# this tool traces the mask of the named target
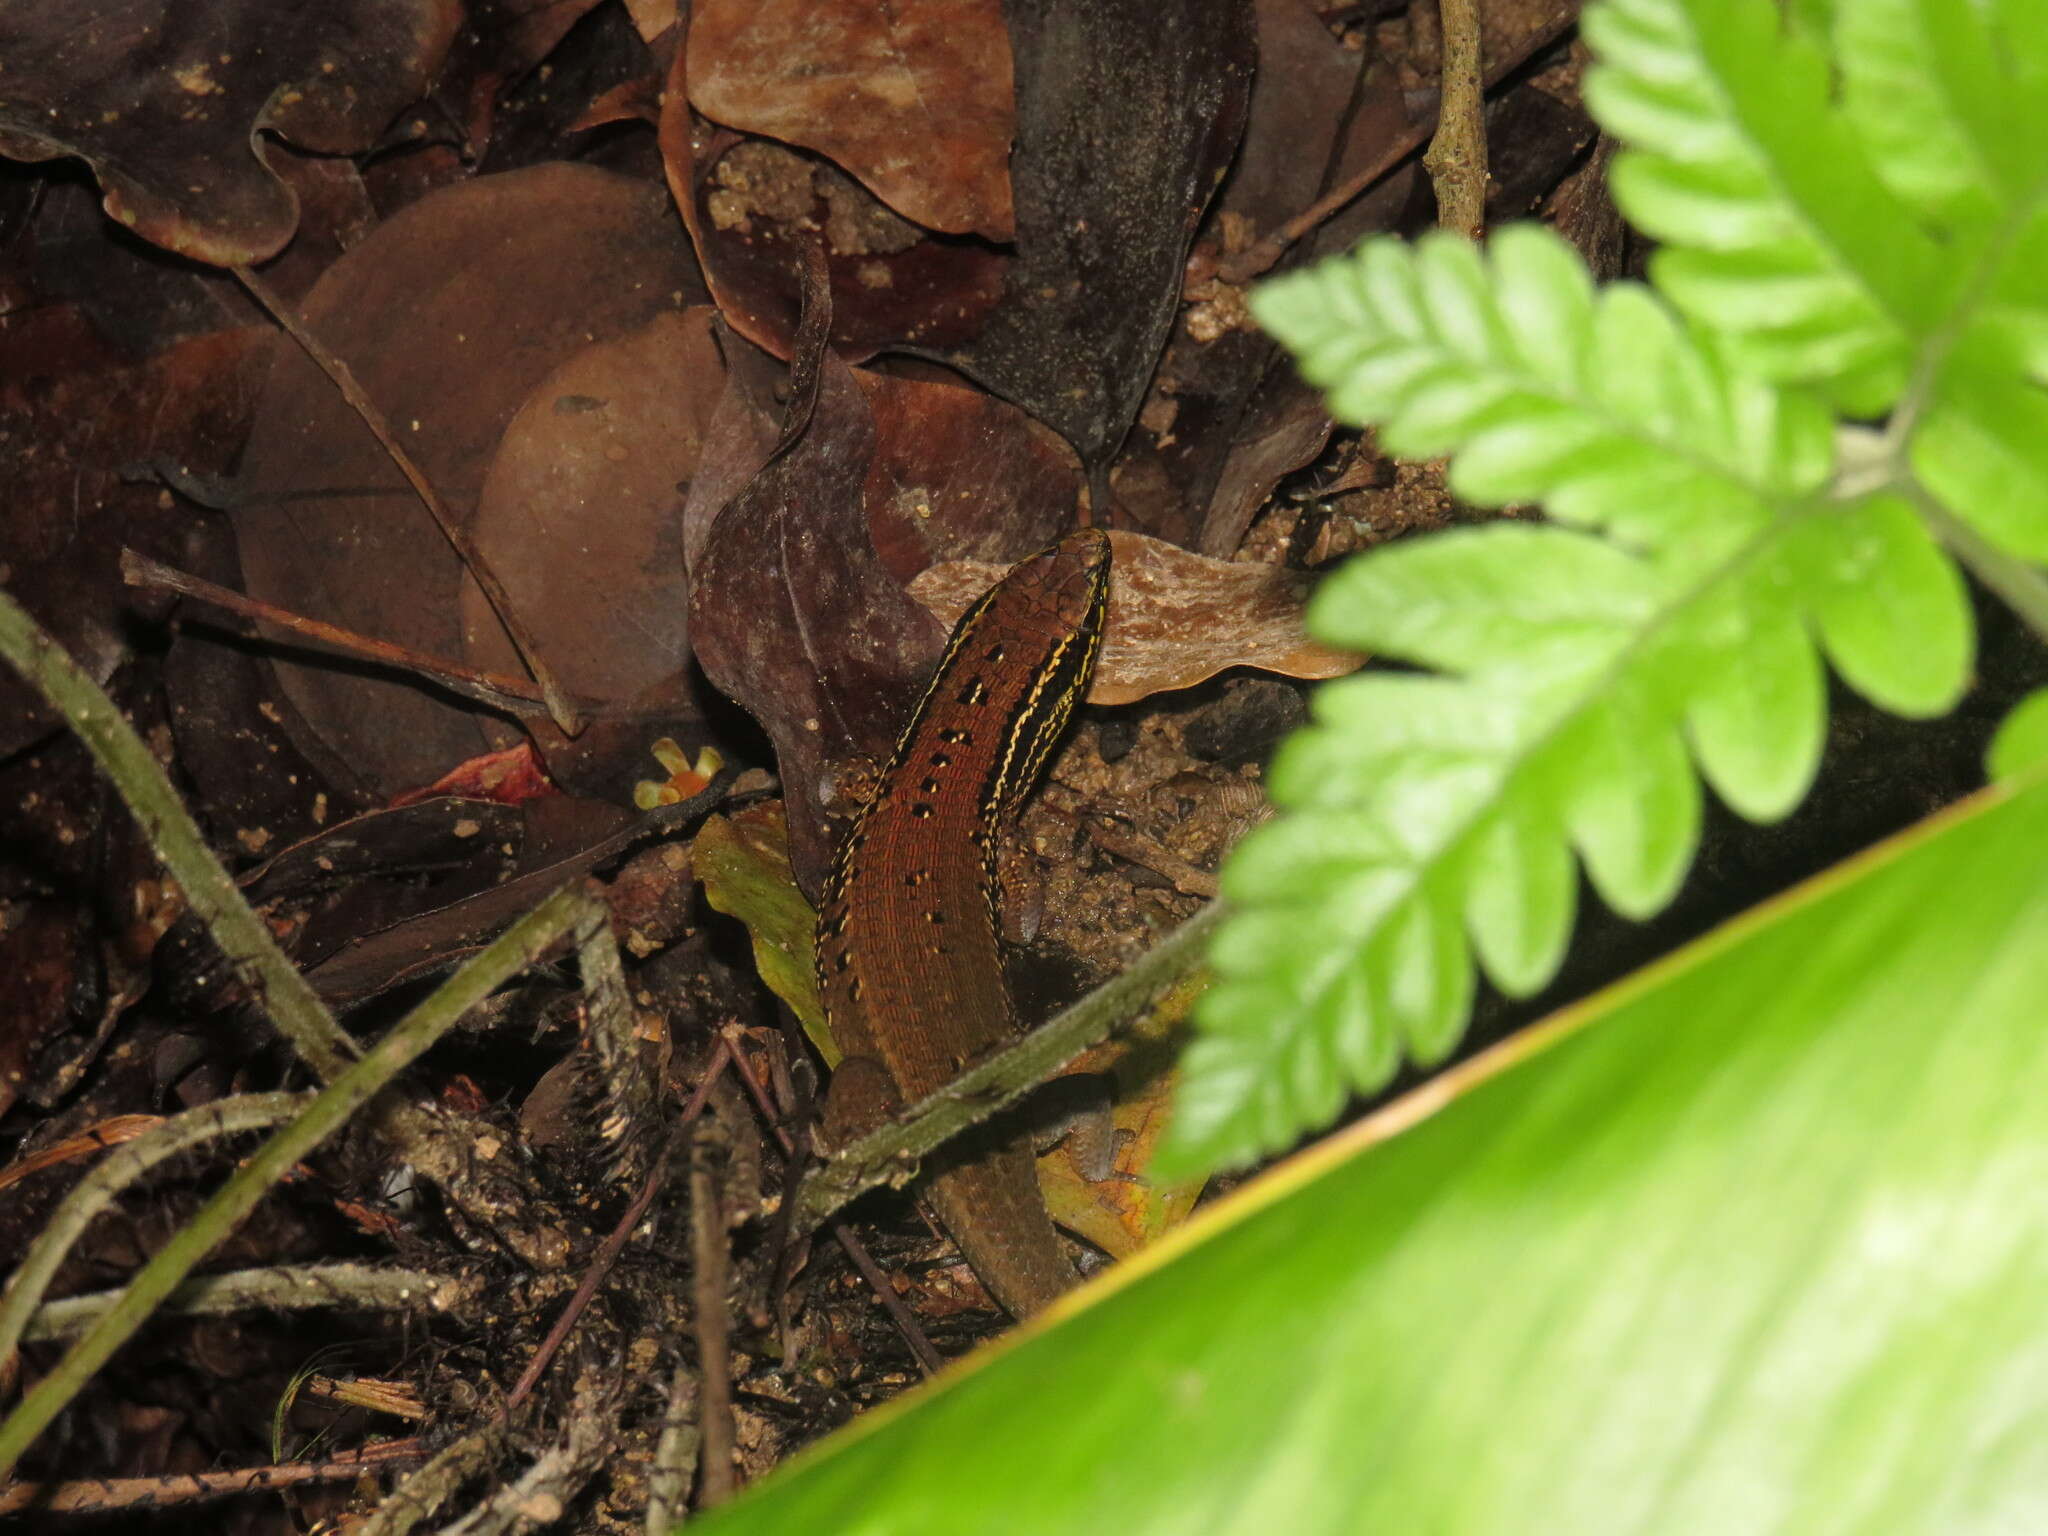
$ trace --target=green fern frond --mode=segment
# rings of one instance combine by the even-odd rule
[[[1594,292],[1575,254],[1547,230],[1504,229],[1486,257],[1456,238],[1370,242],[1353,255],[1267,285],[1253,307],[1347,419],[1374,422],[1397,453],[1450,456],[1451,486],[1476,503],[1543,501],[1564,527],[1504,522],[1375,550],[1330,578],[1310,611],[1320,638],[1431,669],[1428,674],[1366,673],[1319,690],[1312,727],[1282,749],[1268,787],[1287,815],[1247,839],[1226,870],[1225,893],[1240,910],[1211,952],[1218,981],[1204,1002],[1175,1123],[1175,1151],[1187,1164],[1239,1161],[1286,1143],[1334,1114],[1346,1093],[1383,1086],[1404,1058],[1427,1064],[1454,1047],[1470,1008],[1474,957],[1504,990],[1526,995],[1554,975],[1572,924],[1577,861],[1616,911],[1644,917],[1667,903],[1690,862],[1702,811],[1697,773],[1742,814],[1768,821],[1795,806],[1817,765],[1826,720],[1822,646],[1849,681],[1891,709],[1928,714],[1950,706],[1968,671],[1971,620],[1959,576],[1897,496],[1831,501],[1832,423],[1814,397],[1750,378],[1636,284]],[[1885,626],[1902,611],[1918,625],[1908,640]]]
[[[2013,50],[2008,22],[2018,20],[2021,32],[2038,30],[2045,17],[1995,18],[1966,0],[1860,0],[1835,15],[1832,40],[1841,71],[1841,104],[1847,119],[1872,156],[1875,170],[1896,195],[1931,223],[1952,228],[1980,228],[2026,197],[2044,162],[2048,116],[2039,60]]]
[[[1953,323],[1954,341],[1924,364],[1930,380],[1909,450],[1912,467],[1919,480],[1945,507],[2003,549],[2029,561],[2048,560],[2048,394],[2039,386],[2048,375],[2048,154],[2043,157],[2044,183],[2035,203],[2003,232],[1990,267]]]
[[[1957,254],[1931,237],[1874,168],[1864,145],[1832,104],[1829,59],[1805,27],[1787,24],[1773,0],[1604,0],[1586,10],[1581,29],[1600,59],[1585,81],[1586,100],[1602,124],[1630,147],[1614,161],[1610,183],[1622,212],[1665,245],[1652,262],[1657,286],[1694,321],[1730,335],[1743,361],[1774,381],[1810,384],[1856,415],[1878,415],[1898,399],[1913,350],[1946,311]],[[1881,89],[1883,48],[1866,46],[1870,89]]]

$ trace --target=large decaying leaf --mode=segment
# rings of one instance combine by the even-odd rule
[[[181,0],[129,0],[73,6],[9,0],[0,6],[0,154],[32,161],[77,154],[102,182],[108,214],[151,242],[198,260],[224,265],[262,260],[286,245],[298,223],[298,202],[264,159],[264,132],[320,154],[349,154],[369,149],[397,112],[423,94],[463,15],[457,0],[361,0],[309,9],[254,0],[226,4]]]
[[[2042,1295],[2048,1288],[2048,1128],[2036,1110],[2048,1085],[2040,1002],[2048,993],[2048,895],[2039,878],[2048,793],[2039,783],[1901,838],[1526,1035],[1247,1188],[1189,1236],[1080,1293],[1019,1344],[841,1435],[702,1527],[711,1536],[792,1531],[1246,1532],[1965,1531],[2027,1528],[2048,1496]]]
[[[659,186],[581,166],[554,164],[483,178],[428,195],[398,214],[329,269],[301,308],[306,326],[348,364],[461,521],[470,520],[503,432],[544,377],[594,342],[617,338],[702,294],[685,243]],[[463,567],[411,489],[329,380],[296,347],[279,350],[247,447],[234,517],[251,592],[295,610],[444,657],[461,653]],[[329,665],[279,661],[279,680],[323,748],[367,784],[386,793],[430,782],[458,763],[496,745],[473,712],[410,682]]]
[[[696,657],[713,683],[752,712],[773,740],[788,805],[791,857],[801,882],[812,892],[824,874],[839,825],[855,806],[839,779],[858,758],[884,761],[945,635],[890,575],[874,551],[864,510],[863,482],[877,442],[875,423],[853,374],[823,343],[819,331],[801,363],[815,398],[798,382],[791,409],[802,431],[718,513],[691,568],[690,628]]]
[[[886,6],[856,0],[702,0],[690,13],[688,84],[690,100],[706,116],[732,127],[814,149],[834,160],[907,218],[933,229],[1007,241],[1014,232],[1008,161],[1015,118],[1009,40],[998,0],[902,0]]]
[[[571,748],[538,722],[526,722],[547,746],[558,783],[621,800],[647,771],[649,744],[670,732],[700,740],[705,732],[689,691],[688,591],[681,546],[683,494],[696,472],[704,434],[727,382],[708,307],[663,311],[635,332],[594,343],[546,376],[507,427],[481,488],[471,533],[565,687],[613,712],[575,744],[573,786],[562,777]],[[467,582],[460,593],[465,657],[475,666],[515,674],[522,670],[518,653],[477,585]],[[507,745],[521,737],[510,721],[486,725]]]
[[[710,336],[709,309],[665,311],[624,337],[594,344],[548,375],[509,424],[481,488],[473,535],[523,610],[534,614],[552,665],[571,690],[594,698],[626,699],[688,665],[687,596],[679,537],[680,484],[693,474],[704,429],[724,386],[724,368]],[[517,671],[517,654],[477,587],[464,589],[465,652],[478,666]]]
[[[689,104],[693,51],[680,42],[670,63],[657,119],[665,175],[724,321],[757,346],[781,359],[793,357],[802,305],[802,270],[814,249],[825,257],[833,301],[832,344],[851,362],[898,343],[947,348],[973,335],[983,316],[1001,299],[1008,254],[982,240],[935,237],[891,212],[856,182],[834,168],[767,140],[746,138],[700,117]],[[806,141],[834,131],[829,121],[807,118]]]

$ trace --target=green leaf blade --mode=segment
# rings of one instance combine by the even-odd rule
[[[1114,1269],[1039,1330],[948,1375],[890,1417],[836,1437],[701,1524],[708,1536],[811,1530],[915,1536],[1002,1524],[1051,1536],[1113,1529],[1131,1536],[1429,1530],[1441,1533],[1868,1529],[1933,1535],[1995,1528],[2048,1500],[2048,1466],[2033,1450],[2048,1411],[2041,1295],[2048,1290],[2048,1217],[2039,1198],[2048,1061],[2038,1002],[2048,991],[2048,911],[2037,851],[2048,842],[2048,789],[1980,803],[1838,871],[1502,1048],[1461,1084],[1436,1085],[1348,1137],[1255,1181],[1210,1214],[1172,1259]],[[1026,1423],[1031,1435],[990,1435],[991,1423]]]
[[[2006,783],[2036,771],[2048,760],[2048,688],[2031,693],[2011,711],[2001,725],[1987,753],[1987,772],[1994,782]]]

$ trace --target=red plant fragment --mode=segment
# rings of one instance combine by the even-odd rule
[[[517,805],[558,792],[530,742],[523,742],[501,751],[484,754],[464,762],[429,786],[403,792],[391,798],[390,805],[393,810],[443,796]]]

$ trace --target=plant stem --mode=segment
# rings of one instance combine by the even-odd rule
[[[160,1311],[188,1316],[219,1315],[251,1309],[290,1311],[330,1308],[340,1310],[445,1313],[478,1301],[482,1285],[445,1274],[356,1263],[333,1263],[301,1266],[274,1266],[207,1276],[187,1281],[167,1298]],[[81,1333],[120,1298],[120,1290],[71,1297],[42,1306],[29,1318],[24,1337],[31,1341],[72,1337]]]
[[[593,922],[608,921],[604,907],[577,888],[565,888],[549,898],[457,973],[342,1073],[299,1117],[268,1139],[207,1203],[137,1275],[111,1307],[0,1425],[0,1480],[5,1478],[31,1443],[93,1375],[216,1245],[233,1231],[277,1180],[321,1143],[478,1002],[572,930],[580,934]]]
[[[150,751],[111,700],[10,595],[0,591],[0,654],[65,718],[91,752],[141,826],[147,840],[231,964],[298,1053],[321,1080],[333,1083],[359,1055],[355,1043],[343,1032],[305,979],[284,955],[211,850]]]
[[[1063,1066],[1137,1015],[1158,992],[1198,968],[1226,909],[1221,901],[1210,903],[1123,972],[1005,1050],[963,1074],[910,1109],[906,1115],[857,1140],[814,1170],[797,1193],[794,1231],[809,1231],[868,1188],[907,1177],[919,1158],[1053,1076]]]
[[[1964,566],[2012,608],[2038,637],[2048,640],[2048,578],[2037,567],[2010,554],[1983,537],[1973,526],[1957,517],[1917,481],[1906,481],[1906,494],[1930,528]]]

